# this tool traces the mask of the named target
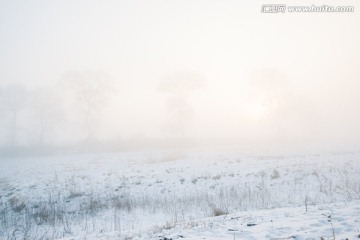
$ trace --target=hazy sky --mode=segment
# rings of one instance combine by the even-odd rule
[[[177,0],[69,1],[10,1],[0,0],[0,85],[16,83],[25,84],[30,87],[45,86],[56,87],[61,76],[69,70],[84,71],[105,71],[116,83],[116,92],[101,116],[102,127],[100,135],[108,137],[123,136],[157,137],[171,135],[166,127],[171,120],[171,93],[158,90],[160,84],[178,73],[193,74],[200,77],[203,84],[184,97],[189,114],[185,122],[186,135],[201,138],[277,139],[281,141],[291,139],[329,141],[348,141],[355,144],[360,138],[360,59],[360,5],[358,1],[325,1],[329,5],[355,5],[355,13],[303,13],[261,14],[261,5],[269,1],[191,0]],[[316,1],[281,1],[275,3],[298,4],[323,4]]]

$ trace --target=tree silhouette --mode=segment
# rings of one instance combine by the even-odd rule
[[[13,146],[17,145],[18,125],[18,120],[20,112],[27,106],[28,92],[25,87],[18,85],[11,85],[4,87],[0,88],[0,107],[7,117],[10,123],[9,129],[10,133],[9,140],[9,144]]]
[[[33,134],[37,143],[38,144],[43,145],[46,139],[54,129],[59,122],[63,117],[62,109],[61,109],[58,98],[56,96],[55,92],[50,88],[38,88],[29,92],[29,107],[32,113],[33,127]]]
[[[101,115],[101,111],[107,103],[110,94],[113,90],[113,82],[110,77],[100,70],[95,72],[91,71],[82,72],[74,71],[69,71],[63,75],[62,82],[72,91],[76,98],[77,104],[80,110],[83,120],[87,134],[87,140],[94,140],[96,127],[95,120]]]
[[[203,87],[203,81],[202,77],[197,74],[193,72],[179,72],[174,74],[164,77],[162,81],[159,86],[159,91],[167,93],[168,97],[167,104],[168,111],[169,113],[168,126],[171,132],[178,136],[182,138],[186,136],[186,129],[188,124],[193,116],[193,107],[189,104],[188,99],[191,93],[199,88]]]

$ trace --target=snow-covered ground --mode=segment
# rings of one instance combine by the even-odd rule
[[[0,239],[198,239],[322,239],[357,239],[360,233],[360,151],[324,152],[301,154],[244,155],[231,152],[170,150],[95,154],[66,155],[20,158],[0,158]]]

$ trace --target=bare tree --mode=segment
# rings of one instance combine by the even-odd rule
[[[39,88],[34,90],[29,93],[29,98],[30,109],[32,113],[31,119],[33,120],[32,128],[33,126],[33,135],[37,144],[43,145],[46,139],[59,123],[60,119],[63,117],[62,110],[60,106],[59,101],[53,89],[49,88]]]
[[[189,104],[188,99],[193,91],[203,87],[203,81],[202,77],[197,74],[193,72],[179,72],[165,77],[159,86],[159,90],[168,94],[168,109],[170,117],[168,123],[168,125],[171,131],[182,138],[186,136],[186,131],[187,125],[191,120],[193,116],[193,107]]]
[[[77,102],[77,105],[80,110],[83,120],[87,134],[88,140],[93,140],[95,137],[95,121],[101,114],[102,110],[106,105],[110,95],[114,88],[112,79],[108,75],[101,71],[92,72],[92,71],[81,72],[75,71],[69,71],[62,76],[62,81],[73,93]]]
[[[0,107],[5,114],[9,120],[10,124],[9,128],[10,132],[9,141],[10,145],[17,145],[18,125],[18,120],[20,112],[25,108],[27,104],[28,92],[25,87],[18,85],[10,85],[5,87],[0,88]]]

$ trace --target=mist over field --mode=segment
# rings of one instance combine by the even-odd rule
[[[262,14],[258,3],[241,3],[237,1],[184,1],[180,2],[170,1],[108,1],[104,3],[97,1],[38,1],[34,2],[2,1],[0,7],[0,63],[0,110],[0,138],[2,147],[46,145],[71,145],[86,141],[115,142],[120,145],[130,141],[134,146],[149,142],[191,142],[195,144],[215,143],[248,144],[290,143],[313,146],[330,144],[351,145],[357,144],[360,140],[359,85],[360,70],[358,66],[360,49],[359,14],[330,14],[286,15],[286,22],[282,16]]]

